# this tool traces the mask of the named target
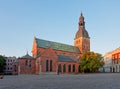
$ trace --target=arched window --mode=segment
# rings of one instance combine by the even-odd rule
[[[71,65],[68,65],[68,72],[71,72]]]
[[[73,65],[73,72],[75,72],[75,65]]]
[[[50,61],[46,60],[46,72],[48,72],[48,65],[49,63],[48,62]]]
[[[59,64],[58,68],[58,72],[62,72],[61,64]]]
[[[52,70],[52,60],[50,60],[50,73]]]
[[[63,68],[63,72],[66,72],[66,65],[64,63]]]

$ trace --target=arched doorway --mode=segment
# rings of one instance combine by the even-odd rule
[[[62,73],[62,67],[60,63],[58,66],[58,75],[61,71]]]
[[[66,64],[64,64],[63,67],[63,72],[66,72]]]

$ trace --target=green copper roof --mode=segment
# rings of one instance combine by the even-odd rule
[[[22,58],[24,58],[27,59],[25,58],[29,59],[33,59],[33,57],[28,54],[25,54],[27,55],[20,57]]]
[[[58,56],[58,61],[61,62],[77,62],[78,61],[77,58],[71,56],[59,55]]]
[[[64,51],[73,52],[80,53],[79,49],[77,47],[65,44],[54,42],[40,39],[36,38],[37,45],[38,47],[47,48],[51,47],[52,49]]]

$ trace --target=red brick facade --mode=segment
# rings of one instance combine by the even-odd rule
[[[36,67],[35,66],[35,60],[33,59],[21,58],[18,60],[19,66],[18,65],[19,72],[18,70],[19,74],[35,74],[36,69],[35,71]]]

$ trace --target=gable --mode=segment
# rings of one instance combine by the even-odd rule
[[[79,49],[77,47],[70,45],[60,43],[49,41],[36,38],[36,41],[37,47],[47,48],[51,48],[55,50],[58,50],[70,52],[80,53]]]

